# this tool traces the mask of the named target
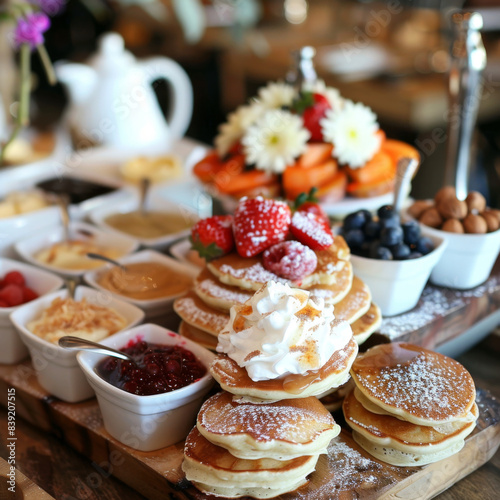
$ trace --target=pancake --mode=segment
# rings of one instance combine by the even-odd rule
[[[174,303],[174,311],[187,323],[207,333],[217,336],[224,327],[229,319],[229,314],[215,309],[205,304],[193,291],[189,291],[186,295],[175,300]]]
[[[324,395],[318,395],[319,400],[325,407],[329,412],[333,412],[341,409],[344,397],[354,389],[354,384],[351,377],[347,382],[341,386],[331,391]]]
[[[259,404],[240,402],[229,393],[223,391],[213,396],[202,405],[197,418],[197,428],[204,437],[212,443],[227,449],[235,457],[247,459],[271,458],[277,460],[287,460],[307,455],[316,455],[325,453],[329,442],[340,433],[340,428],[326,409],[315,397],[284,400]]]
[[[215,351],[218,344],[217,337],[186,323],[185,321],[181,320],[180,325],[179,323],[178,333],[188,339],[193,341],[210,350]]]
[[[225,449],[211,443],[194,427],[186,439],[182,468],[188,480],[192,482],[194,486],[203,492],[233,498],[245,496],[251,496],[257,498],[271,498],[284,493],[292,491],[307,483],[306,476],[314,471],[319,455],[306,456],[284,461],[280,461],[266,458],[257,460],[240,459],[233,456]]]
[[[252,297],[254,292],[250,290],[240,288],[222,283],[205,267],[194,280],[194,291],[202,301],[211,307],[225,311],[229,311],[233,305],[242,304]]]
[[[336,319],[343,320],[351,324],[365,314],[369,310],[371,303],[371,293],[367,285],[358,277],[354,276],[353,279],[351,288],[345,297],[335,305],[334,312]]]
[[[212,375],[224,390],[233,394],[274,401],[278,400],[300,398],[318,395],[324,393],[330,389],[338,387],[346,382],[349,377],[349,370],[358,352],[358,346],[352,338],[344,348],[334,353],[326,364],[317,371],[311,371],[304,374],[292,374],[281,378],[254,382],[248,375],[246,369],[241,367],[233,360],[226,355],[220,355],[212,362],[210,370]]]
[[[367,410],[355,397],[355,393],[351,392],[344,400],[343,407],[344,416],[348,424],[353,430],[353,436],[356,442],[372,455],[385,462],[399,466],[410,466],[423,465],[443,459],[457,452],[463,447],[465,437],[473,431],[478,414],[478,407],[473,403],[469,422],[460,421],[432,426],[423,426],[400,420],[392,416],[375,414]]]
[[[344,290],[351,278],[352,268],[348,260],[350,256],[349,248],[341,236],[337,236],[333,244],[327,249],[315,252],[318,260],[315,271],[300,281],[293,281],[282,278],[264,268],[262,261],[262,255],[250,258],[244,258],[233,252],[207,263],[208,268],[222,283],[256,291],[271,280],[294,287],[308,288],[314,285],[338,285],[339,291]]]
[[[355,341],[360,345],[368,339],[372,333],[374,333],[380,326],[382,322],[382,315],[379,307],[372,302],[367,312],[362,316],[351,324],[351,327]]]
[[[415,424],[431,426],[462,420],[466,421],[475,400],[475,386],[472,378],[466,369],[458,362],[441,354],[411,344],[399,343],[391,343],[376,346],[361,354],[352,365],[351,374],[357,387],[367,399],[390,414]]]

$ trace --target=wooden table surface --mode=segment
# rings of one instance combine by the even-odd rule
[[[108,499],[139,500],[144,497],[108,474],[105,464],[94,463],[76,452],[55,436],[46,434],[17,417],[16,426],[17,445],[16,450],[16,467],[28,478],[56,499],[65,500],[83,499],[87,500]],[[471,373],[478,387],[489,390],[496,398],[500,400],[500,334],[491,334],[482,342],[463,355],[459,359]],[[437,497],[441,500],[489,500],[497,499],[500,488],[500,450],[489,462]],[[7,410],[0,408],[0,433],[4,434],[7,430]],[[7,451],[4,447],[0,452],[0,457],[7,458]],[[170,495],[165,497],[174,499],[176,495]]]

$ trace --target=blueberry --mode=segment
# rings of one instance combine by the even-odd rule
[[[420,252],[414,251],[412,251],[408,257],[408,259],[414,259],[419,258],[423,256]]]
[[[356,255],[358,255],[364,257],[369,257],[370,255],[371,242],[365,240],[362,245],[358,248],[356,250]]]
[[[369,210],[363,209],[362,209],[357,212],[363,215],[365,219],[365,223],[366,223],[372,220],[372,214]]]
[[[344,231],[348,231],[352,229],[361,229],[366,222],[366,214],[362,211],[358,211],[348,215],[343,222],[343,227]]]
[[[360,247],[363,243],[365,239],[363,231],[360,229],[351,229],[343,233],[343,236],[348,246],[352,248],[356,247]]]
[[[372,246],[370,250],[370,257],[373,258],[381,260],[393,260],[393,257],[391,252],[389,248],[383,246],[377,245],[376,246]]]
[[[380,223],[382,228],[389,227],[399,227],[400,225],[400,218],[398,214],[394,213],[390,215],[383,219],[380,219]]]
[[[408,259],[411,253],[410,247],[403,243],[399,243],[399,244],[392,247],[391,248],[392,256],[393,254],[394,259],[399,260],[404,260]]]
[[[394,209],[392,205],[384,205],[378,209],[377,213],[380,219],[385,219],[395,214]]]
[[[404,235],[404,242],[408,245],[416,245],[420,236],[420,227],[417,221],[410,221],[402,224]]]
[[[379,222],[374,220],[369,220],[364,227],[364,231],[365,235],[368,239],[373,240],[379,237],[381,226]]]
[[[397,245],[403,241],[403,232],[402,227],[398,226],[396,227],[389,227],[381,229],[380,238],[380,244],[383,246],[389,247]]]
[[[415,248],[417,252],[421,253],[422,255],[426,255],[434,249],[434,247],[433,243],[431,239],[427,237],[421,237],[418,241]]]

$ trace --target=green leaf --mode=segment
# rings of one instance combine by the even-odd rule
[[[292,104],[291,109],[298,114],[302,115],[307,108],[312,107],[315,103],[314,97],[312,92],[308,91],[300,91],[299,95]]]

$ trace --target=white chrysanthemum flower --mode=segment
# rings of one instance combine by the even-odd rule
[[[250,125],[251,125],[265,112],[265,108],[258,102],[254,102],[248,105],[241,106],[228,115],[228,121],[219,126],[219,133],[214,140],[217,151],[220,156],[224,156],[237,141],[240,140],[243,135]]]
[[[295,96],[295,89],[291,85],[281,82],[270,82],[267,86],[259,89],[258,94],[259,102],[267,109],[275,109],[291,105]]]
[[[305,82],[303,86],[304,90],[312,92],[321,94],[325,96],[334,110],[338,110],[342,109],[345,99],[341,95],[337,88],[327,86],[323,80],[319,79],[313,82]]]
[[[310,134],[303,126],[302,118],[283,110],[278,109],[267,111],[257,122],[248,129],[242,139],[247,164],[255,164],[256,168],[274,173],[282,173],[288,165],[292,164],[305,150]]]
[[[342,110],[328,110],[325,117],[320,122],[322,129],[323,136],[326,142],[331,142],[334,146],[333,155],[337,158],[340,163],[348,165],[353,168],[358,168],[363,166],[379,150],[381,143],[381,139],[377,132],[379,128],[376,117],[370,108],[360,103],[354,103],[349,100],[345,100]]]

